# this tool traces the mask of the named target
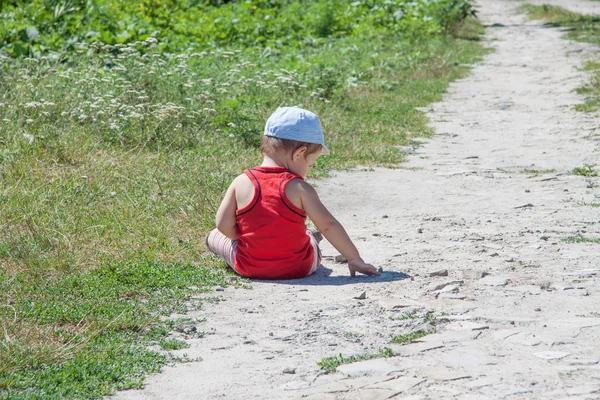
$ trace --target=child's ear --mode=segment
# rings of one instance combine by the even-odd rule
[[[295,161],[299,159],[299,157],[303,157],[305,154],[307,150],[307,148],[306,146],[302,146],[295,150],[292,155],[292,160]]]

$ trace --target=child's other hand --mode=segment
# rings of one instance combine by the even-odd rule
[[[365,263],[362,258],[355,258],[348,261],[348,267],[350,271],[350,274],[353,278],[357,272],[367,275],[375,276],[379,276],[380,273],[373,265]]]

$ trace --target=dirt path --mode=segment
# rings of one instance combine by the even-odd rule
[[[564,243],[561,239],[569,236],[600,237],[600,209],[583,204],[600,201],[600,179],[568,175],[572,168],[599,162],[597,116],[573,112],[571,106],[583,100],[572,91],[586,78],[579,70],[590,47],[560,39],[560,31],[543,27],[511,12],[518,2],[482,0],[480,16],[486,25],[503,24],[502,28],[488,28],[489,45],[495,49],[467,78],[453,84],[443,102],[433,105],[428,112],[436,133],[401,169],[345,173],[317,185],[323,198],[356,239],[365,259],[382,266],[386,272],[379,278],[348,278],[345,266],[327,260],[315,276],[302,280],[282,282],[254,282],[252,290],[228,288],[207,296],[224,300],[208,304],[193,317],[207,319],[197,327],[211,334],[191,341],[192,348],[180,351],[203,361],[178,365],[148,379],[145,390],[121,392],[116,397],[124,399],[383,399],[391,397],[417,399],[465,398],[587,399],[600,398],[600,245],[592,243]],[[348,365],[329,375],[320,374],[316,362],[327,356],[375,353],[388,346],[397,356]],[[434,328],[438,332],[409,345],[390,344],[390,336]],[[449,276],[430,277],[431,272],[446,269]],[[417,317],[433,312],[435,321]],[[325,245],[324,255],[335,255],[331,247]],[[365,290],[366,300],[354,299]]]

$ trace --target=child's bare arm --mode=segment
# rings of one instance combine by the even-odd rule
[[[327,239],[348,261],[348,265],[351,276],[355,276],[355,273],[358,272],[369,275],[379,275],[378,270],[371,265],[364,262],[361,257],[357,249],[341,224],[327,209],[322,203],[313,187],[304,181],[300,181],[299,188],[299,192],[303,208],[306,212],[308,216],[318,229]]]
[[[236,215],[237,205],[235,191],[236,178],[232,183],[228,189],[218,209],[216,217],[216,226],[219,231],[232,240],[237,240],[237,228]]]

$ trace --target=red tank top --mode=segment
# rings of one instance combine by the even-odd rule
[[[305,212],[291,203],[285,195],[285,187],[291,180],[303,178],[282,167],[267,167],[261,166],[244,171],[254,185],[254,196],[250,204],[236,212],[238,242],[235,263],[236,270],[242,275],[250,278],[265,279],[285,279],[300,278],[306,276],[310,270],[313,262],[314,252],[305,224],[306,216]]]

